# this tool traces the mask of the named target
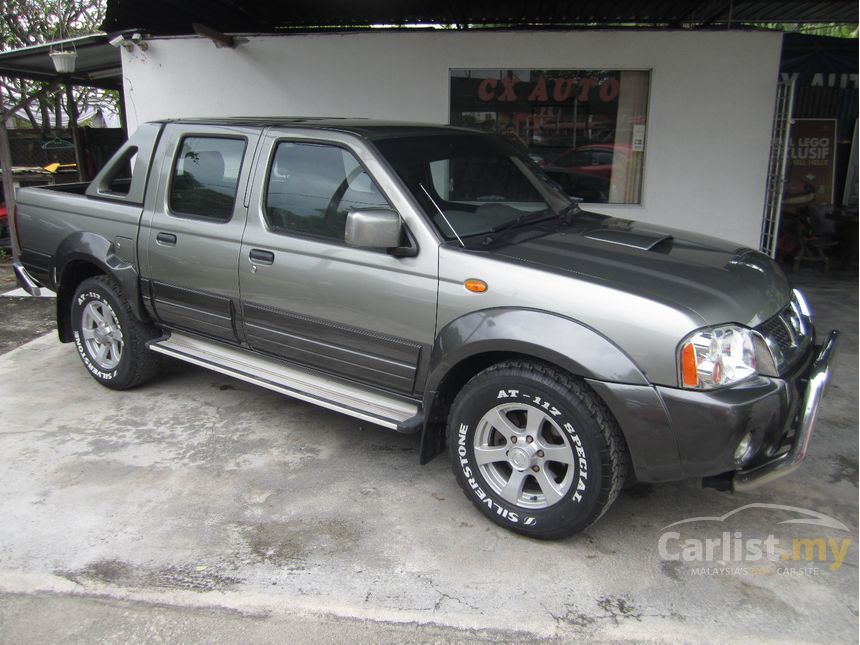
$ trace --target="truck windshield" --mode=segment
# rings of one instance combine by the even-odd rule
[[[442,235],[449,240],[489,234],[516,227],[521,224],[555,217],[571,207],[571,202],[554,183],[539,172],[534,171],[527,159],[501,138],[479,134],[463,134],[399,137],[374,141],[376,146],[411,192]]]

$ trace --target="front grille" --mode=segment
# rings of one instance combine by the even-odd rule
[[[792,338],[780,313],[760,326],[759,330],[766,339],[772,340],[783,353],[790,351],[792,344]]]
[[[756,330],[764,339],[773,356],[778,373],[782,374],[791,368],[800,357],[804,354],[812,340],[814,335],[812,322],[805,302],[801,303],[799,293],[795,291],[789,304],[775,316],[761,324]]]

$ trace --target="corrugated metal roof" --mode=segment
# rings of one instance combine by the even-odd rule
[[[0,53],[0,76],[42,81],[59,80],[73,84],[110,89],[121,89],[121,61],[119,49],[110,45],[106,34],[93,34],[4,52]],[[75,71],[68,75],[61,75],[56,72],[49,53],[61,49],[77,51]]]
[[[779,2],[752,0],[578,0],[558,1],[536,0],[460,0],[456,1],[408,0],[294,0],[274,4],[266,0],[109,0],[103,30],[145,29],[155,35],[176,35],[193,33],[192,22],[201,23],[227,33],[274,33],[292,29],[339,28],[385,24],[391,25],[428,23],[460,26],[477,25],[502,25],[526,28],[564,26],[600,27],[634,25],[667,27],[694,26],[716,27],[747,22],[820,23],[858,23],[858,4],[856,0],[787,0]]]

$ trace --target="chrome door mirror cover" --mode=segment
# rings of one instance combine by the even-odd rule
[[[347,244],[357,247],[376,249],[389,249],[399,247],[402,237],[402,224],[400,216],[397,212],[389,209],[365,209],[363,210],[351,210],[347,215],[345,231],[345,240]]]

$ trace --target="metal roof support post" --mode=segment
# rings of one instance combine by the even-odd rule
[[[82,148],[78,123],[78,114],[77,107],[75,103],[71,84],[66,84],[66,91],[67,111],[69,119],[69,128],[72,136],[78,181],[85,181],[88,174],[83,167],[82,163],[84,157]]]
[[[5,121],[6,113],[0,116],[0,166],[2,166],[2,181],[7,211],[7,220],[9,228],[13,257],[17,259],[21,250],[18,247],[16,225],[14,214],[15,201],[14,196],[14,180],[12,172],[12,163],[10,143],[8,132]]]

